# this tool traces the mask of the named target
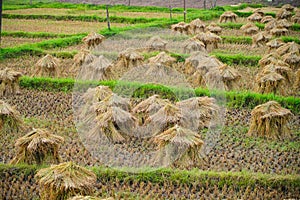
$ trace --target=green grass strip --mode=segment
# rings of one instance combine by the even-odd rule
[[[86,89],[90,87],[94,87],[100,85],[105,85],[116,91],[122,91],[122,94],[129,95],[139,98],[145,98],[155,94],[160,94],[163,98],[167,98],[173,100],[185,99],[194,96],[210,96],[223,98],[226,97],[227,105],[231,107],[242,107],[253,108],[258,105],[266,102],[272,100],[279,102],[282,106],[291,110],[295,113],[300,113],[300,98],[294,97],[285,97],[272,94],[262,94],[246,91],[211,91],[207,89],[197,88],[195,90],[187,88],[176,88],[153,84],[145,84],[133,82],[123,82],[114,80],[108,81],[76,81],[70,78],[52,78],[36,77],[32,78],[25,76],[20,79],[20,86],[24,88],[37,90],[59,92],[57,91],[71,92],[75,89],[77,90]]]
[[[97,179],[104,183],[108,183],[117,179],[123,182],[149,182],[163,186],[165,182],[178,185],[179,188],[181,184],[193,185],[197,184],[200,187],[205,187],[207,183],[210,187],[214,187],[216,184],[221,190],[225,185],[229,186],[233,186],[237,189],[247,187],[254,188],[258,187],[269,188],[284,190],[300,190],[300,175],[283,175],[269,174],[255,173],[247,171],[237,172],[226,172],[204,171],[197,169],[189,170],[183,170],[167,168],[153,169],[146,169],[122,168],[124,169],[111,168],[100,166],[95,167],[87,167],[90,169],[97,175]],[[17,175],[22,174],[26,176],[36,174],[37,171],[48,166],[41,166],[21,164],[17,165],[4,164],[0,164],[0,173],[3,178],[6,173]]]
[[[74,36],[77,36],[82,35],[87,33],[75,34],[60,34],[56,33],[42,32],[28,32],[18,31],[14,32],[4,31],[2,32],[2,36],[16,37],[31,38],[62,38]]]
[[[222,39],[224,43],[229,43],[246,44],[252,44],[252,37],[246,36],[221,36]],[[296,37],[286,36],[282,36],[280,39],[284,42],[296,42],[294,43],[300,44],[300,39]]]
[[[61,48],[70,46],[75,45],[80,43],[85,34],[79,34],[73,36],[62,38],[58,38],[35,43],[31,44],[26,44],[15,47],[5,48],[1,48],[0,51],[0,60],[18,57],[24,55],[40,55],[45,54],[45,50],[50,49],[57,48]],[[125,31],[143,28],[154,27],[166,27],[173,23],[174,23],[174,21],[170,21],[168,22],[160,23],[156,22],[143,24],[136,24],[136,25],[117,28],[112,28],[111,30],[105,29],[101,30],[99,33],[107,37],[109,37],[120,33]]]
[[[229,54],[217,53],[213,53],[214,57],[215,56],[221,61],[229,65],[237,64],[238,65],[254,66],[258,66],[258,63],[261,58],[261,56],[255,56],[257,55],[249,56],[241,54]]]
[[[63,38],[53,39],[35,43],[31,44],[26,44],[15,47],[7,48],[1,48],[0,51],[0,60],[1,60],[9,58],[13,58],[18,57],[24,55],[40,55],[44,54],[44,49],[45,49],[59,48],[66,47],[80,43],[84,35],[77,35],[79,36],[74,36]]]
[[[56,15],[30,15],[10,14],[2,14],[3,18],[12,19],[43,19],[59,21],[66,21],[70,20],[75,21],[96,22],[104,22],[106,21],[106,17],[101,17],[94,15],[89,16],[79,15],[81,16],[64,15],[60,16]],[[132,24],[143,23],[147,23],[156,21],[167,20],[164,18],[149,18],[139,17],[135,18],[125,17],[111,16],[109,21],[116,23],[125,23]]]
[[[221,36],[223,42],[226,43],[231,43],[246,44],[252,44],[252,39],[251,37],[243,36]]]
[[[218,23],[219,26],[223,28],[234,29],[239,29],[245,24],[243,23],[237,23],[229,22],[227,23]],[[293,24],[290,29],[294,31],[300,31],[300,25],[298,24]],[[256,22],[255,24],[259,29],[263,30],[265,26],[265,24],[260,23]]]

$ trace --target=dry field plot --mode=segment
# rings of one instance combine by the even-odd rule
[[[105,9],[97,10],[86,10],[68,9],[40,8],[33,8],[31,9],[10,10],[3,11],[5,12],[2,13],[7,14],[30,15],[43,15],[64,16],[78,16],[82,15],[87,16],[92,16],[94,15],[102,17],[106,17],[106,13]],[[122,12],[111,10],[110,12],[110,16],[126,17],[135,18],[143,17],[144,18],[169,18],[169,13],[155,12]],[[178,14],[174,14],[173,12],[173,17],[176,17],[180,15]]]
[[[93,22],[70,21],[63,21],[41,20],[33,20],[11,19],[3,19],[3,31],[13,31],[36,32],[42,32],[55,33],[72,34],[81,33],[98,32],[98,31],[107,27],[107,23]],[[121,27],[126,26],[126,24],[116,23],[111,24],[115,27]]]
[[[256,65],[257,60],[256,56],[263,56],[267,51],[266,47],[252,48],[250,44],[237,44],[220,42],[217,47],[206,55],[201,55],[201,60],[188,58],[185,41],[194,36],[179,34],[170,29],[145,28],[124,32],[107,38],[94,49],[90,49],[94,55],[82,51],[82,57],[76,55],[77,60],[70,57],[84,47],[84,42],[77,43],[80,36],[65,38],[68,43],[64,43],[64,38],[58,39],[10,37],[2,37],[2,45],[8,53],[18,53],[19,45],[44,41],[50,45],[28,45],[30,49],[22,49],[24,55],[14,58],[8,57],[0,61],[0,68],[3,79],[7,67],[32,78],[24,77],[20,82],[24,86],[14,95],[4,95],[0,98],[19,111],[26,134],[33,128],[45,128],[55,135],[65,138],[58,151],[62,162],[70,161],[86,167],[91,166],[98,170],[98,178],[93,195],[104,197],[112,196],[116,199],[276,199],[299,197],[299,183],[281,178],[286,176],[298,182],[300,171],[299,157],[300,151],[300,124],[299,107],[293,104],[299,101],[294,98],[276,97],[283,107],[291,106],[290,118],[277,118],[282,121],[272,121],[275,111],[268,115],[270,124],[266,123],[267,130],[273,124],[283,127],[289,119],[288,128],[292,134],[278,140],[250,135],[247,131],[254,120],[251,108],[255,107],[258,102],[263,102],[274,97],[268,94],[264,96],[253,92],[257,83],[254,81],[262,68]],[[150,85],[139,87],[129,99],[129,103],[123,98],[115,94],[107,87],[100,87],[83,97],[80,91],[68,91],[74,80],[61,78],[76,78],[80,69],[84,74],[101,75],[103,79],[117,79],[123,75],[124,70],[136,69],[142,63],[152,62],[149,58],[158,54],[162,45],[170,54],[160,53],[170,59],[170,66],[183,74],[182,79],[186,78],[187,82],[194,78],[201,85],[200,74],[207,70],[213,79],[238,77],[239,87],[232,90],[244,90],[225,92],[228,105],[245,107],[227,107],[219,113],[218,105],[223,93],[211,93],[217,99],[203,98],[195,98],[197,102],[191,101],[174,102],[173,93],[162,86]],[[41,32],[61,34],[72,34],[98,32],[106,28],[106,23],[73,21],[3,19],[3,31]],[[164,172],[156,177],[141,176],[133,174],[123,176],[119,170],[116,174],[109,174],[112,166],[120,164],[126,166],[140,166],[154,161],[158,156],[157,152],[164,152],[160,155],[164,159],[169,156],[179,156],[171,166],[179,169],[192,170],[184,172],[193,174],[200,170],[208,175],[195,178],[202,184],[194,183],[194,177],[174,174],[181,171],[169,169],[174,173],[173,182],[168,182],[168,174]],[[38,199],[38,190],[44,188],[38,186],[33,173],[21,173],[19,177],[2,168],[0,187],[0,199]],[[4,14],[74,16],[105,16],[105,10],[56,9],[32,8],[33,9],[5,10]],[[0,140],[4,144],[0,148],[0,162],[6,164],[10,162],[19,150],[15,146],[16,140],[24,135],[22,131],[11,134],[0,134]],[[134,81],[146,79],[149,74],[158,79],[166,79],[160,83],[170,81],[166,76],[170,76],[177,82],[178,76],[167,75],[158,65],[149,65],[144,74],[129,73],[131,77],[135,77]],[[140,17],[151,18],[169,18],[169,13],[143,12],[110,12],[111,16],[136,18]],[[35,78],[38,60],[44,66],[39,68],[61,71],[54,80]],[[180,159],[181,148],[190,143],[197,147],[199,141],[205,143],[202,151],[187,150],[185,163],[175,164]],[[147,108],[137,108],[147,96],[158,91],[169,98],[169,100],[156,98]],[[228,28],[222,30],[221,36],[244,37],[242,31]],[[157,140],[162,134],[171,138],[164,141],[165,145],[172,140],[180,142],[168,146],[162,151],[162,143],[158,145]],[[108,85],[126,92],[134,87],[136,83],[115,86],[113,81],[107,81]],[[201,126],[184,133],[189,123],[193,124],[193,115],[197,115],[195,122]],[[146,124],[152,121],[164,126],[161,133]],[[93,142],[98,142],[93,150],[84,145],[90,136]],[[215,55],[225,63],[244,63],[242,64],[222,65],[211,56]],[[225,69],[225,76],[213,76],[216,70]],[[0,100],[0,132],[2,127],[3,105]],[[41,51],[45,54],[49,53],[58,56],[59,61],[49,55],[37,56]],[[160,36],[165,42],[158,38],[155,44],[150,42],[153,36]],[[276,12],[278,8],[262,8],[266,12]],[[299,37],[299,32],[290,31],[288,36]],[[112,27],[123,27],[129,24],[112,23]],[[158,110],[153,116],[149,110],[156,106]],[[238,23],[247,23],[246,18],[238,18]],[[223,113],[221,126],[216,116]],[[212,22],[218,22],[218,18],[205,22],[206,26]],[[123,51],[130,48],[139,49],[137,52]],[[194,102],[201,109],[194,113]],[[197,88],[197,94],[202,95],[205,90]],[[119,116],[124,123],[126,131],[118,121]],[[116,115],[114,108],[123,111]],[[139,132],[143,134],[152,133],[147,137],[141,136]],[[97,101],[89,103],[89,96]],[[32,37],[32,34],[23,33],[25,37]],[[165,126],[162,121],[168,121],[162,118],[170,119]],[[95,37],[88,45],[96,43]],[[116,61],[113,65],[109,65],[109,61]],[[235,172],[242,175],[235,178]],[[253,9],[243,9],[247,13]],[[184,112],[188,112],[189,117],[184,116]],[[270,176],[266,181],[262,176]],[[67,92],[49,92],[58,90]],[[101,174],[104,169],[108,174]],[[176,130],[170,134],[169,129]],[[91,115],[96,112],[97,118]],[[218,66],[210,66],[216,62]],[[232,183],[232,178],[238,180]],[[99,134],[100,141],[96,141]],[[76,45],[66,46],[71,43]],[[176,88],[182,93],[181,88]],[[277,108],[281,111],[286,109]]]
[[[14,37],[4,36],[5,37],[1,37],[1,46],[2,48],[13,47],[18,46],[23,44],[27,44],[31,43],[30,44],[42,41],[44,40],[41,38],[18,38]]]
[[[246,170],[254,172],[285,174],[296,174],[300,172],[297,155],[299,155],[299,149],[293,147],[293,140],[281,141],[272,146],[272,141],[263,142],[261,139],[256,139],[246,136],[246,127],[250,120],[250,110],[246,109],[228,109],[226,112],[226,122],[227,127],[223,130],[215,146],[207,156],[206,162],[199,163],[198,167],[203,170],[224,171],[239,171]],[[21,111],[22,116],[26,117],[25,121],[27,126],[38,128],[48,128],[55,134],[65,137],[65,142],[60,149],[63,161],[71,160],[83,165],[105,164],[98,161],[86,150],[76,132],[76,128],[73,121],[72,102],[72,94],[22,90],[20,95],[10,97],[3,99]],[[152,146],[146,143],[150,142],[132,138],[127,141],[123,144],[112,144],[114,148],[125,148],[129,153],[141,152],[147,154],[147,151],[153,151]],[[17,136],[12,137],[5,137],[3,139],[7,145],[1,147],[1,161],[8,162],[14,154],[13,143]],[[104,157],[108,159],[129,159],[120,154],[115,154],[107,155],[102,151]],[[297,127],[300,119],[295,117],[293,131],[297,131]],[[131,160],[130,162],[139,162],[145,158]],[[287,146],[289,149],[281,148]],[[295,140],[299,142],[299,138]]]

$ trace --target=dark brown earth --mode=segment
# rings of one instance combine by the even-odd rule
[[[183,0],[60,0],[60,2],[84,3],[93,4],[106,4],[115,5],[122,4],[120,5],[142,6],[149,6],[168,7],[170,6],[174,8],[175,7],[183,7]],[[275,6],[279,6],[288,3],[293,5],[294,6],[300,6],[300,1],[298,0],[273,0],[269,3],[268,0],[206,0],[206,6],[207,8],[211,8],[215,1],[217,6],[229,5],[234,5],[240,3],[259,3],[271,5]],[[204,0],[186,0],[186,7],[191,8],[203,8],[203,4]]]

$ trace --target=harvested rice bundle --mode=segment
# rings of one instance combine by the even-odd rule
[[[100,44],[105,38],[103,35],[93,32],[92,32],[82,39],[82,40],[86,45],[88,49],[94,48]]]
[[[219,35],[222,31],[222,28],[215,23],[213,22],[209,24],[210,25],[206,27],[206,31],[208,31],[215,34]]]
[[[37,68],[34,74],[38,76],[49,77],[58,77],[60,74],[60,68],[59,70],[60,61],[56,58],[52,56],[49,54],[47,54],[47,55],[39,60],[38,61],[35,66]]]
[[[10,95],[14,94],[18,94],[20,93],[19,86],[20,77],[22,76],[22,73],[18,72],[8,68],[3,69],[5,70],[0,70],[0,96]]]
[[[151,38],[150,39],[147,43],[146,45],[150,50],[155,51],[162,51],[166,50],[167,41],[166,41],[162,39],[158,36],[155,36]]]
[[[189,25],[189,34],[196,34],[202,32],[204,32],[206,26],[204,22],[203,22],[199,19],[194,19],[196,20],[191,21]]]
[[[187,40],[186,40],[184,44],[184,53],[189,53],[187,54],[198,51],[204,52],[207,52],[205,48],[205,44],[202,42],[198,40],[196,40],[192,38],[191,38]]]
[[[201,148],[204,143],[201,139],[199,134],[189,129],[187,129],[177,125],[176,125],[154,137],[154,141],[158,146],[159,150],[156,158],[156,162],[163,164],[163,166],[167,166],[186,167],[190,167],[194,166],[200,162],[201,162],[201,158],[200,154]]]
[[[57,165],[52,165],[51,167],[40,169],[34,177],[38,180],[40,191],[40,198],[43,200],[55,200],[59,199],[61,200],[65,200],[75,195],[88,195],[92,193],[97,178],[95,174],[91,171],[83,167],[77,165],[71,162],[67,162]]]
[[[17,140],[15,145],[18,150],[16,155],[11,162],[13,164],[23,163],[32,164],[58,164],[60,161],[59,152],[59,147],[61,143],[63,143],[64,139],[62,137],[52,134],[46,129],[34,129]]]
[[[15,134],[19,132],[24,130],[24,125],[19,112],[15,110],[15,109],[5,102],[1,100],[0,101],[0,133],[1,135],[6,134]]]
[[[149,58],[149,63],[156,64],[160,64],[171,67],[176,61],[176,59],[172,57],[165,52],[160,52],[159,54],[154,57]]]
[[[231,90],[239,88],[239,80],[241,77],[241,76],[238,71],[233,68],[232,68],[227,65],[223,65],[216,68],[211,69],[205,76],[206,85],[210,88],[216,88],[220,89]]]
[[[254,23],[250,22],[251,23],[248,23],[244,25],[240,28],[244,33],[246,35],[252,35],[258,33],[259,29]]]
[[[291,136],[290,135],[290,131],[288,127],[288,124],[292,118],[293,114],[288,109],[282,108],[280,104],[275,101],[270,101],[266,103],[258,106],[257,106],[252,110],[251,115],[251,122],[250,127],[248,133],[248,135],[253,136],[259,136],[268,138],[273,139],[286,139]]]
[[[231,11],[227,11],[225,12],[220,16],[219,21],[221,24],[224,20],[225,24],[228,20],[231,22],[237,22],[237,18],[238,16],[234,13]]]
[[[252,47],[260,47],[265,45],[272,37],[271,35],[264,31],[262,32],[260,32],[252,36]]]

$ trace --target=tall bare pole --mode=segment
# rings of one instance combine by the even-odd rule
[[[169,4],[170,14],[170,20],[172,20],[172,9],[171,0],[169,0]]]
[[[184,13],[184,22],[186,22],[186,13],[187,15],[186,10],[186,0],[183,1]]]
[[[107,25],[109,30],[111,30],[110,25],[109,12],[109,8],[108,10],[109,6],[107,3],[106,7],[106,11]]]
[[[1,47],[1,42],[2,28],[2,0],[0,0],[0,45]]]

